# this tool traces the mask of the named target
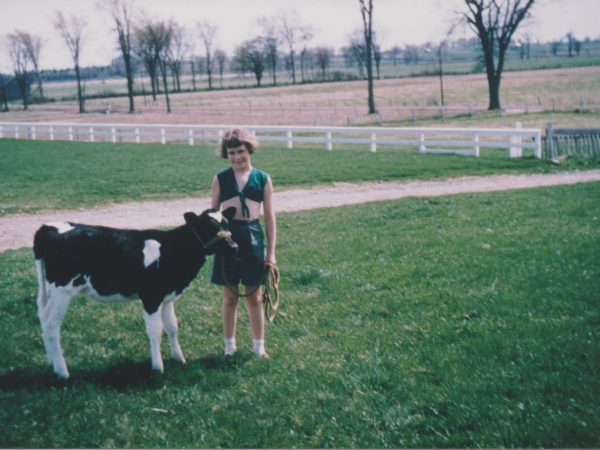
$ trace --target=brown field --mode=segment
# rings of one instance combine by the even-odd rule
[[[376,80],[375,91],[378,114],[367,115],[367,81],[310,84],[280,87],[203,91],[171,95],[172,113],[167,114],[163,95],[154,105],[150,96],[136,96],[136,113],[129,115],[127,97],[119,97],[87,100],[85,114],[78,114],[75,102],[59,102],[31,106],[29,111],[18,110],[19,104],[14,104],[10,112],[0,114],[0,121],[38,122],[143,123],[300,125],[376,125],[393,126],[428,125],[432,124],[450,126],[513,126],[517,119],[527,127],[543,127],[549,119],[557,126],[600,127],[600,66],[513,72],[505,72],[500,93],[504,110],[501,114],[485,112],[488,100],[485,74],[444,76],[444,89],[446,108],[443,119],[440,107],[440,81],[438,77],[422,77]]]

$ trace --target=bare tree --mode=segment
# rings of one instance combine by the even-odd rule
[[[227,61],[227,56],[225,52],[222,50],[218,49],[214,52],[214,56],[216,60],[218,67],[220,79],[220,87],[223,88],[223,81],[225,65]]]
[[[258,20],[258,24],[262,30],[262,41],[264,48],[264,52],[265,60],[272,75],[273,85],[277,85],[277,76],[276,76],[279,57],[278,47],[279,43],[276,20],[268,17],[260,17]]]
[[[292,83],[296,84],[295,55],[295,46],[297,42],[298,27],[291,15],[288,14],[279,16],[280,26],[280,34],[282,39],[287,45],[289,54],[288,54],[290,69],[292,76]]]
[[[40,55],[42,44],[42,40],[40,36],[36,36],[24,31],[18,30],[14,33],[18,36],[22,43],[26,58],[31,62],[35,74],[38,87],[39,98],[42,99],[44,98],[41,72],[39,66]]]
[[[125,73],[127,80],[127,85],[129,101],[129,113],[135,112],[134,95],[134,78],[133,55],[133,21],[132,16],[133,4],[133,0],[102,0],[105,2],[102,5],[108,10],[115,24],[115,30],[118,36],[118,42],[121,52],[125,68]]]
[[[175,25],[171,22],[153,22],[147,21],[145,24],[135,29],[137,52],[143,60],[150,77],[152,86],[153,100],[156,101],[156,96],[159,86],[159,70],[163,83],[163,89],[165,96],[167,107],[167,113],[171,112],[168,82],[168,75],[171,64],[171,47],[173,40]]]
[[[368,102],[369,114],[377,113],[375,105],[374,94],[373,69],[372,65],[373,55],[373,32],[372,28],[373,14],[373,0],[359,0],[361,16],[363,23],[363,28],[366,52],[366,63],[368,86]]]
[[[348,36],[348,46],[343,49],[343,51],[345,62],[348,67],[355,65],[357,66],[360,78],[364,77],[364,70],[366,66],[366,49],[364,39],[361,32],[356,32]]]
[[[160,86],[159,81],[159,55],[156,46],[156,32],[152,23],[146,23],[134,28],[135,44],[135,53],[142,62],[150,79],[152,99],[155,105],[157,101],[157,95]]]
[[[8,88],[9,82],[7,82],[3,74],[1,72],[0,75],[0,100],[3,106],[2,108],[2,112],[7,112],[9,111],[8,100]]]
[[[301,59],[301,76],[303,83],[305,80],[305,75],[307,63],[310,58],[310,54],[308,50],[308,43],[313,39],[314,35],[313,31],[311,27],[302,27],[300,33],[300,39],[302,48],[300,55]]]
[[[419,55],[419,49],[417,46],[413,45],[406,45],[404,51],[404,61],[407,66],[413,63],[417,64],[420,58]]]
[[[198,24],[199,33],[205,50],[205,66],[208,82],[208,89],[210,90],[213,88],[212,83],[212,77],[214,62],[213,63],[214,49],[214,45],[218,27],[206,21],[204,21]]]
[[[181,74],[183,62],[189,50],[189,41],[186,35],[185,29],[175,23],[172,23],[172,32],[170,49],[169,54],[169,64],[173,78],[174,91],[179,92],[181,91]]]
[[[22,100],[24,110],[28,110],[30,89],[29,62],[23,42],[17,33],[7,35],[7,41],[9,54],[13,67],[14,75]]]
[[[307,36],[312,34],[312,29],[309,27],[304,27],[299,24],[296,13],[288,13],[279,15],[279,21],[280,25],[279,29],[279,33],[283,42],[287,45],[289,65],[292,76],[292,80],[293,84],[296,84],[296,47],[303,42]]]
[[[80,59],[83,31],[87,23],[80,17],[73,15],[67,21],[62,12],[57,12],[55,19],[55,27],[61,34],[65,42],[73,60],[77,83],[77,92],[79,108],[80,113],[85,112],[85,107],[84,98],[81,80]]]
[[[389,50],[389,57],[394,67],[397,66],[398,61],[400,58],[401,51],[400,47],[396,45]]]
[[[329,68],[333,54],[333,50],[329,48],[323,47],[317,47],[315,50],[315,56],[317,63],[321,70],[321,74],[322,80],[325,80],[326,76],[327,69]]]
[[[566,36],[567,41],[568,55],[570,57],[572,57],[574,52],[575,52],[577,47],[578,41],[575,37],[573,33],[574,32],[568,32]],[[578,50],[576,53],[579,54]]]
[[[464,0],[468,10],[464,15],[465,20],[478,36],[482,47],[487,77],[489,93],[489,110],[501,110],[500,93],[501,78],[504,67],[506,52],[509,46],[512,36],[523,20],[529,16],[534,0]]]
[[[559,40],[554,40],[556,41],[552,41],[550,45],[552,55],[556,57],[558,54],[559,50],[561,46],[561,41]]]
[[[196,91],[196,64],[195,62],[197,58],[195,40],[191,38],[188,45],[189,55],[189,64],[192,77],[192,91]]]
[[[381,79],[380,70],[380,66],[383,54],[381,48],[380,44],[374,42],[373,47],[373,61],[374,61],[377,73],[377,79]]]
[[[156,46],[158,57],[159,65],[163,82],[164,93],[167,107],[167,113],[172,113],[168,85],[168,71],[171,54],[171,47],[173,36],[174,25],[173,22],[166,23],[161,22],[157,25],[156,40]]]
[[[251,71],[254,74],[257,82],[257,86],[260,87],[266,64],[266,58],[264,52],[264,47],[263,40],[259,37],[258,37],[245,42],[237,48],[234,59],[238,69],[243,72]]]

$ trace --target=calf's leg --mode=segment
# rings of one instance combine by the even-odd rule
[[[168,301],[163,304],[162,311],[162,317],[164,329],[168,337],[171,351],[172,358],[180,362],[185,363],[186,361],[182,352],[178,339],[178,324],[174,309],[174,301]]]
[[[67,311],[71,300],[73,296],[67,289],[58,287],[48,287],[46,294],[46,304],[42,311],[39,311],[39,315],[42,329],[42,334],[47,354],[48,360],[57,376],[61,378],[66,379],[70,377],[63,354],[60,341],[60,331],[62,322]]]
[[[163,330],[162,311],[163,305],[161,304],[156,311],[150,314],[144,309],[144,319],[146,327],[146,331],[149,337],[152,363],[152,368],[157,371],[163,373],[164,371],[164,366],[161,354],[160,346]]]

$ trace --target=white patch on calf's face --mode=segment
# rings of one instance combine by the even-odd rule
[[[211,212],[207,214],[212,218],[219,223],[221,223],[223,220],[223,216],[221,212],[219,211],[215,212]]]
[[[158,266],[158,261],[160,257],[160,249],[161,245],[158,241],[151,239],[144,241],[145,245],[143,250],[144,260],[144,267],[147,268],[156,261]]]
[[[73,226],[66,222],[54,222],[45,224],[47,226],[56,228],[61,235],[70,231],[75,228]]]

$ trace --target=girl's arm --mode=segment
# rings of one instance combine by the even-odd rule
[[[211,190],[211,208],[215,209],[219,209],[220,207],[220,200],[219,202],[220,194],[220,189],[218,180],[217,176],[214,176],[212,181]]]
[[[273,196],[273,188],[271,178],[269,177],[265,186],[264,199],[264,216],[267,238],[267,252],[265,260],[265,265],[276,265],[276,258],[275,254],[277,234],[276,218],[272,200]]]

